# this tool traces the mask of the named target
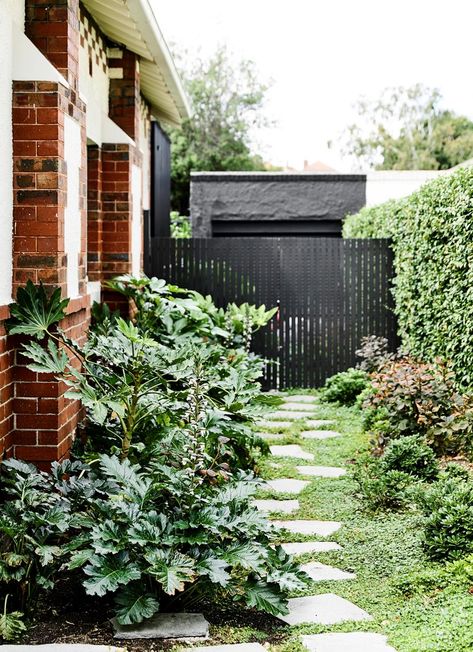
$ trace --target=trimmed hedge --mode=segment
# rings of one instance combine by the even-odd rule
[[[345,224],[344,237],[393,237],[396,275],[394,293],[400,333],[404,347],[420,358],[431,361],[438,356],[451,361],[459,383],[464,386],[473,386],[473,168],[461,168],[457,172],[432,180],[406,199],[390,202],[377,207],[363,209],[357,216],[350,216]]]

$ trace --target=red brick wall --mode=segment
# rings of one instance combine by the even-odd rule
[[[6,333],[3,321],[0,321],[0,459],[11,451],[12,441],[12,436],[14,425],[13,407],[14,393],[13,375],[14,359],[14,353],[11,341],[7,340]],[[5,320],[8,316],[8,308],[0,308],[0,320]]]
[[[88,158],[87,163],[87,262],[88,276],[90,281],[102,281],[102,238],[103,234],[102,217],[102,151],[100,147],[96,145],[89,145],[87,148],[87,154]]]
[[[138,56],[127,50],[122,50],[122,57],[110,57],[108,60],[109,68],[122,71],[122,78],[112,78],[110,81],[110,101],[109,112],[110,118],[124,130],[135,141],[139,138],[140,98],[140,80],[138,66]]]

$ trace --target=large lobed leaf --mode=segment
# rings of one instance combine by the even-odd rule
[[[37,286],[29,279],[26,286],[17,290],[17,301],[10,306],[11,319],[7,323],[7,329],[12,334],[25,334],[40,339],[44,337],[52,325],[56,324],[64,318],[69,299],[61,299],[61,291],[58,287],[49,298],[42,283]]]

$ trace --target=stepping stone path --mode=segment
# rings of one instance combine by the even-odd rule
[[[270,451],[272,455],[282,457],[290,457],[309,460],[313,460],[315,456],[311,453],[307,452],[302,449],[300,445],[275,445],[270,447]]]
[[[288,599],[288,614],[279,616],[280,620],[292,626],[308,624],[332,625],[345,622],[371,620],[371,615],[351,602],[332,593],[327,593]],[[301,438],[319,440],[342,436],[338,431],[318,429],[334,424],[333,421],[308,418],[316,409],[316,398],[309,395],[286,396],[281,409],[268,414],[266,419],[258,422],[258,426],[263,429],[283,429],[293,425],[293,420],[303,419],[309,429],[301,431]],[[387,642],[387,638],[379,634],[360,632],[346,633],[330,633],[302,636],[301,641],[307,652],[396,652]],[[307,520],[271,520],[275,528],[295,534],[329,537],[343,525],[336,521]],[[355,574],[317,561],[313,561],[300,566],[313,582],[330,581],[345,581],[355,579]],[[320,553],[342,549],[337,542],[313,540],[281,544],[284,551],[289,554]],[[276,492],[298,494],[311,482],[305,480],[284,478],[266,481],[262,488]],[[261,499],[252,501],[258,510],[269,513],[276,512],[288,514],[299,509],[299,500],[268,500]],[[192,648],[193,652],[266,652],[266,647],[258,643],[244,643]],[[303,476],[338,478],[346,473],[345,468],[324,466],[302,465],[295,468]],[[315,456],[298,445],[271,445],[270,450],[273,456],[313,460]],[[288,435],[261,431],[258,436],[268,439],[282,439]],[[276,468],[275,462],[269,464]]]
[[[311,476],[334,478],[342,476],[346,474],[346,469],[338,467],[334,467],[316,466],[307,465],[305,466],[296,466],[297,471],[302,475]]]
[[[313,581],[347,580],[356,578],[356,575],[352,573],[343,571],[337,568],[317,562],[310,562],[301,566],[302,570],[306,572],[310,576]]]
[[[302,643],[309,652],[395,652],[394,648],[387,644],[387,637],[380,634],[359,632],[353,632],[351,633],[330,633],[314,635],[307,635],[302,637]]]
[[[336,437],[340,437],[341,433],[335,431],[325,430],[305,430],[300,433],[302,438],[307,439],[327,439]]]
[[[333,542],[319,541],[309,541],[305,542],[285,543],[281,544],[283,549],[287,554],[298,555],[314,552],[327,552],[335,550],[341,550],[341,546],[337,543]]]
[[[194,613],[159,613],[141,623],[132,625],[122,625],[115,619],[111,620],[114,630],[114,638],[126,640],[133,639],[169,639],[174,638],[178,639],[189,638],[208,638],[209,628],[209,624],[202,614]]]
[[[307,520],[275,520],[271,523],[279,529],[285,529],[292,533],[308,535],[316,535],[325,537],[329,536],[338,530],[341,526],[341,522],[329,521]]]
[[[267,419],[291,419],[295,420],[306,419],[312,413],[292,410],[278,410],[267,415]]]
[[[299,502],[296,500],[283,500],[261,499],[257,499],[253,501],[253,503],[259,511],[267,513],[275,512],[280,513],[286,513],[288,514],[298,510],[299,508]]]
[[[352,603],[332,593],[331,593],[289,599],[288,604],[289,613],[277,617],[290,625],[311,624],[319,624],[330,625],[348,621],[354,621],[371,620],[369,614]]]
[[[293,424],[289,421],[277,421],[261,420],[256,423],[256,427],[263,428],[270,428],[279,429],[279,430],[291,427]]]
[[[307,481],[294,479],[278,479],[266,481],[262,488],[269,488],[277,492],[296,494],[298,494],[311,482]]]
[[[331,420],[322,420],[308,419],[307,418],[306,423],[309,428],[313,428],[316,429],[325,426],[333,425],[335,421]]]

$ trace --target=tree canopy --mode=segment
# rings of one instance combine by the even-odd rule
[[[265,169],[263,159],[252,152],[252,138],[257,128],[265,126],[268,122],[261,112],[267,87],[258,80],[253,62],[244,60],[234,64],[226,48],[221,47],[208,59],[197,58],[189,65],[182,66],[181,74],[192,104],[193,112],[192,117],[184,122],[181,128],[171,130],[172,158],[172,207],[182,213],[187,215],[189,203],[189,184],[191,171],[248,171]]]
[[[379,98],[375,100],[360,99],[355,106],[359,120],[348,127],[343,137],[342,153],[355,159],[362,166],[373,167],[380,170],[397,170],[424,169],[428,170],[447,169],[473,157],[473,123],[469,118],[441,108],[442,97],[437,89],[432,89],[419,84],[408,88],[398,87],[385,89]]]

